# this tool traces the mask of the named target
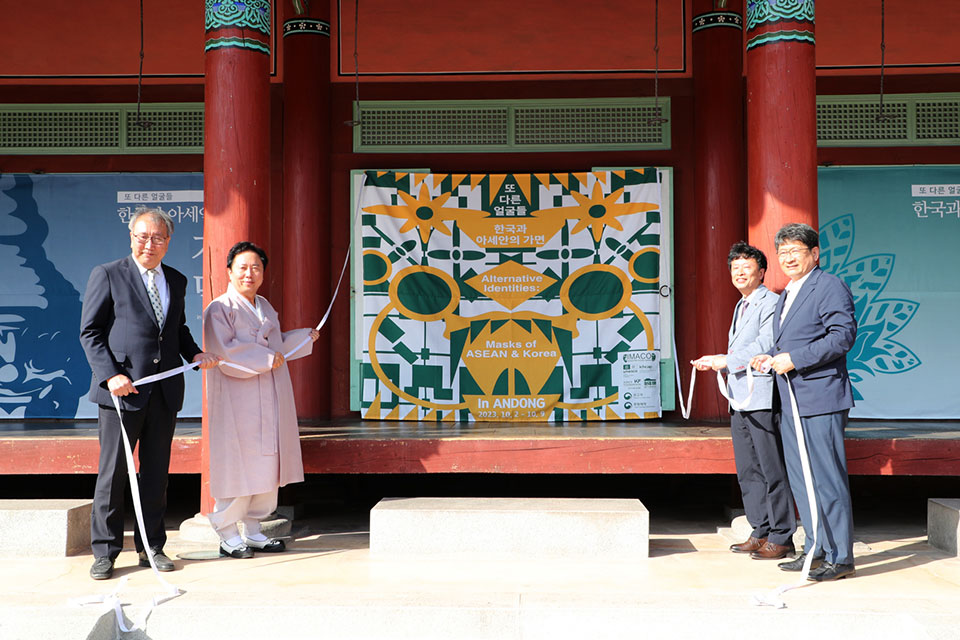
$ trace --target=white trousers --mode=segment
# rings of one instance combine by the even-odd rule
[[[276,489],[270,492],[248,496],[241,496],[230,498],[216,499],[213,513],[209,514],[209,521],[223,541],[239,535],[238,523],[243,522],[245,535],[249,537],[260,532],[260,521],[270,515],[277,508],[278,492]]]

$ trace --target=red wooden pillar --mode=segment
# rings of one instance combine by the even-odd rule
[[[721,10],[716,10],[714,0],[696,0],[692,28],[694,104],[694,149],[695,163],[694,186],[696,221],[696,284],[697,314],[695,353],[684,353],[683,363],[699,355],[725,352],[731,313],[738,295],[731,283],[726,261],[731,244],[746,238],[746,221],[744,209],[742,52],[742,0],[732,0]],[[693,414],[699,419],[717,419],[727,415],[726,404],[709,381],[697,386]],[[681,366],[684,377],[690,366]]]
[[[283,23],[283,247],[282,265],[283,299],[281,317],[285,328],[316,326],[330,301],[330,90],[329,3],[304,3],[303,15],[296,15]],[[298,414],[301,419],[327,418],[330,410],[329,367],[330,354],[329,327],[321,329],[321,338],[314,344],[313,355],[290,363]]]
[[[786,3],[753,2],[748,6],[746,47],[748,139],[747,143],[749,234],[750,242],[766,252],[770,265],[765,282],[769,288],[780,291],[788,281],[779,268],[773,248],[774,233],[784,224],[797,221],[818,228],[817,197],[817,163],[814,0]]]
[[[225,264],[228,249],[238,241],[249,240],[265,247],[269,246],[269,80],[271,5],[270,0],[247,0],[242,4],[206,0],[204,163],[204,306],[225,291],[228,281]],[[205,407],[201,451],[201,511],[208,514],[214,505],[209,493],[209,475],[208,424]]]

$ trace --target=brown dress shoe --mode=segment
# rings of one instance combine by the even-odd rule
[[[762,548],[767,541],[766,537],[759,539],[755,537],[751,536],[745,542],[731,545],[730,550],[735,553],[749,553],[754,552]]]
[[[781,545],[767,541],[761,548],[751,553],[751,558],[756,559],[781,559],[787,556],[795,553],[795,548],[793,544]]]

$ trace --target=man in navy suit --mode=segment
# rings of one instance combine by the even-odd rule
[[[781,559],[794,552],[792,537],[796,527],[793,505],[785,467],[780,436],[773,414],[773,376],[770,372],[754,374],[752,392],[748,385],[747,372],[752,355],[771,349],[773,342],[773,320],[778,296],[762,284],[768,262],[762,251],[744,242],[738,242],[731,247],[727,260],[732,282],[743,297],[736,304],[728,336],[728,345],[726,354],[703,356],[694,363],[698,370],[728,371],[727,393],[737,407],[731,406],[731,433],[735,456],[737,475],[747,519],[753,529],[747,541],[729,546],[731,551],[750,555],[754,559]]]
[[[846,366],[846,354],[854,345],[857,331],[852,294],[844,282],[818,268],[819,240],[817,232],[808,225],[794,223],[783,226],[774,237],[780,267],[791,280],[779,299],[774,316],[774,346],[768,353],[756,356],[750,363],[758,370],[775,370],[780,403],[781,430],[789,480],[806,534],[805,552],[793,561],[781,563],[780,568],[787,571],[802,571],[806,554],[813,553],[814,559],[808,579],[814,581],[834,580],[854,575],[852,505],[849,490],[844,441],[844,432],[850,408],[854,405],[851,384]],[[813,533],[811,506],[806,492],[795,428],[801,427],[809,457],[818,519],[815,550],[811,548]],[[797,402],[800,425],[796,425],[790,400],[790,384]]]
[[[100,458],[91,519],[91,539],[95,562],[89,574],[95,579],[106,579],[112,576],[114,563],[123,546],[123,505],[127,474],[127,468],[120,431],[121,425],[110,395],[118,397],[131,447],[139,442],[139,482],[147,542],[141,539],[139,529],[134,532],[140,567],[150,565],[144,545],[151,547],[158,570],[171,572],[175,566],[163,552],[166,537],[164,519],[169,461],[177,411],[182,407],[184,383],[182,374],[138,388],[131,383],[136,379],[180,366],[182,359],[200,363],[203,368],[215,366],[217,359],[201,352],[187,327],[184,309],[187,280],[181,273],[161,263],[173,234],[173,218],[159,210],[137,212],[129,223],[132,255],[94,268],[90,276],[82,305],[80,339],[93,374],[88,398],[99,405]]]

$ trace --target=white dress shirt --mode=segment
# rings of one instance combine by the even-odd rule
[[[780,319],[780,323],[782,324],[788,313],[799,291],[812,272],[812,268],[811,271],[806,274],[798,280],[792,280],[785,286],[786,296]]]
[[[170,297],[169,292],[162,267],[162,265],[158,265],[155,269],[154,281],[157,287],[163,312],[164,318],[168,316]],[[148,282],[148,277],[147,269],[134,259],[134,261],[140,273],[144,286],[147,291],[149,297]]]

